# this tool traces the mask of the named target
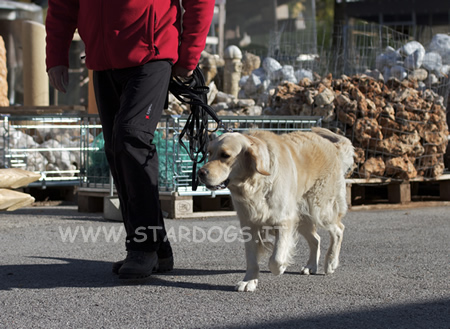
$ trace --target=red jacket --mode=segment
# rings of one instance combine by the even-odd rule
[[[48,0],[49,4],[46,21],[47,38],[46,59],[47,70],[54,66],[61,65],[69,66],[69,48],[76,28],[85,44],[86,62],[87,68],[95,70],[117,69],[141,65],[151,60],[166,59],[170,60],[174,63],[178,61],[180,66],[190,70],[196,67],[205,43],[213,15],[215,0],[182,0],[182,4],[185,11],[183,18],[183,33],[180,34],[180,0]]]

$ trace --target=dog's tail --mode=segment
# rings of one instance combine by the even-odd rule
[[[339,151],[342,165],[342,169],[344,176],[353,168],[354,162],[354,148],[351,141],[347,138],[345,136],[339,135],[327,129],[319,127],[313,127],[311,131],[332,142],[336,146]]]

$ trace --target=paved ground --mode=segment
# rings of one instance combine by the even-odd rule
[[[111,272],[111,262],[124,256],[123,244],[124,236],[120,223],[104,221],[100,214],[79,214],[74,207],[61,207],[27,208],[10,213],[0,212],[0,328],[279,328],[450,328],[450,219],[448,207],[441,207],[395,210],[351,211],[345,219],[346,229],[342,251],[341,265],[334,275],[299,276],[298,270],[306,260],[306,245],[301,241],[295,265],[280,277],[273,277],[264,261],[258,290],[253,293],[240,293],[233,291],[234,284],[243,278],[245,267],[243,245],[233,234],[238,232],[237,218],[210,218],[206,220],[166,220],[175,252],[176,269],[168,274],[156,275],[140,284],[120,282]],[[328,237],[322,232],[323,249],[327,246]],[[94,234],[99,232],[95,242],[92,235],[88,238],[89,229]],[[227,239],[220,235],[227,229]]]

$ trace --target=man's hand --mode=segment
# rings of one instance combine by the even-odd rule
[[[60,66],[56,66],[49,69],[48,72],[49,79],[51,86],[52,86],[56,89],[61,92],[66,93],[66,88],[69,82],[68,67],[61,65]]]
[[[175,64],[172,69],[172,75],[181,79],[182,80],[188,79],[193,73],[193,70],[189,70],[180,66],[179,66],[176,64]]]

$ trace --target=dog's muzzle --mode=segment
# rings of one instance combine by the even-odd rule
[[[206,168],[202,168],[198,171],[198,175],[199,179],[208,189],[213,190],[218,190],[227,188],[227,187],[229,183],[229,179],[227,179],[218,185],[210,185],[207,178],[209,174],[209,172]]]

